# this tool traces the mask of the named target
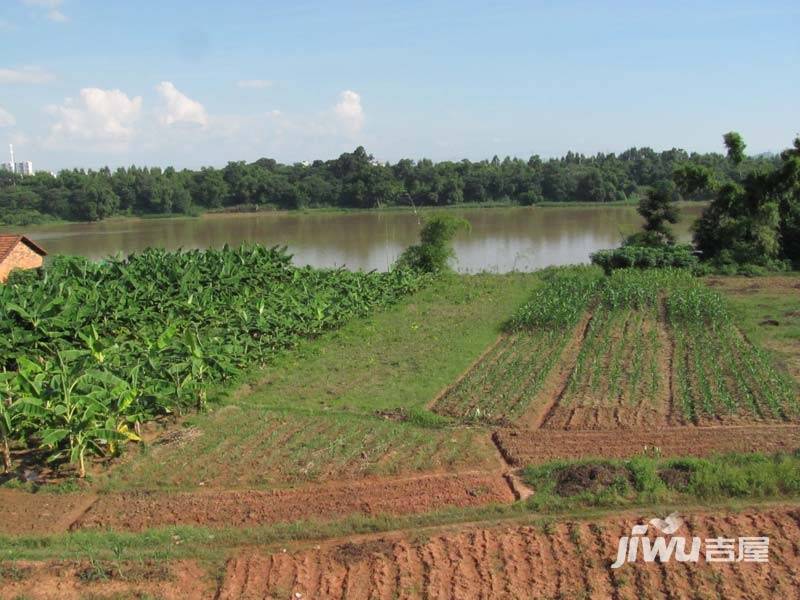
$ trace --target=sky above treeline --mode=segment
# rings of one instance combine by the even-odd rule
[[[13,143],[17,160],[32,160],[36,169],[138,165],[192,167],[269,157],[285,162],[332,158],[361,144],[378,159],[394,161],[403,157],[447,160],[564,155],[568,150],[589,154],[646,146],[659,150],[678,147],[701,152],[722,150],[721,133],[736,129],[744,135],[751,153],[779,151],[800,131],[800,3],[795,1],[633,2],[432,1],[358,2],[156,0],[0,0],[0,159],[7,160],[7,143]]]

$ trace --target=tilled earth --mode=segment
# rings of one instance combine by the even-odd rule
[[[751,425],[724,427],[677,427],[646,431],[632,429],[597,431],[584,431],[503,429],[494,432],[494,439],[506,460],[514,466],[542,463],[557,459],[578,459],[590,457],[619,458],[628,458],[648,452],[657,453],[662,456],[707,456],[718,453],[741,452],[761,452],[765,453],[792,452],[800,448],[800,425]]]
[[[202,600],[214,598],[217,590],[217,584],[211,574],[194,561],[181,560],[168,563],[151,561],[144,563],[100,563],[85,561],[69,561],[0,563],[0,599],[64,600],[71,599],[132,599],[157,598],[163,600]]]
[[[491,598],[586,598],[653,599],[704,598],[800,598],[800,558],[796,545],[800,535],[800,512],[796,507],[718,516],[707,514],[689,516],[676,535],[712,537],[770,536],[769,562],[707,563],[701,550],[699,562],[629,563],[616,570],[609,568],[616,556],[619,536],[628,535],[633,525],[651,518],[615,517],[594,522],[564,522],[541,527],[526,526],[474,528],[415,539],[386,537],[316,549],[272,554],[246,552],[230,560],[218,598],[222,600],[249,598],[382,599],[440,598],[455,599]]]
[[[392,533],[283,548],[241,550],[230,559],[215,583],[211,574],[192,561],[144,564],[0,563],[0,574],[4,575],[0,598],[150,597],[229,600],[252,599],[469,599],[659,599],[795,599],[800,597],[800,506],[784,506],[729,512],[689,511],[673,535],[702,540],[698,562],[644,562],[640,552],[637,560],[612,569],[621,536],[630,536],[632,527],[665,515],[627,513],[596,518],[532,524],[476,525]],[[769,536],[767,562],[707,562],[706,539]],[[646,536],[652,541],[656,534],[652,526]]]
[[[194,525],[216,527],[237,527],[320,518],[330,519],[351,514],[403,514],[427,512],[446,507],[464,507],[513,502],[514,496],[507,482],[500,474],[482,473],[457,473],[450,475],[434,475],[395,479],[386,478],[336,483],[281,490],[261,491],[221,491],[170,493],[129,492],[102,496],[72,525],[72,529],[91,528],[108,528],[138,531],[150,528],[177,525]]]

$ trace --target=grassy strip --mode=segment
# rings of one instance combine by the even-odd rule
[[[529,508],[536,511],[557,512],[588,507],[628,507],[654,504],[717,501],[734,498],[761,499],[796,496],[800,494],[800,451],[793,454],[764,455],[759,453],[722,455],[708,458],[661,458],[641,456],[626,460],[587,459],[579,461],[557,461],[538,466],[526,467],[522,478],[536,491],[526,501]]]

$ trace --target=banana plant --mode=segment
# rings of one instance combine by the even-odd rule
[[[155,416],[205,407],[207,387],[225,382],[243,368],[265,363],[280,350],[295,346],[301,339],[338,326],[349,319],[390,304],[427,282],[427,277],[400,269],[386,273],[368,273],[294,266],[286,249],[250,245],[233,248],[170,252],[158,249],[99,262],[59,256],[47,265],[41,277],[19,276],[0,288],[0,371],[3,375],[3,405],[0,414],[0,445],[35,442],[47,450],[53,460],[70,459],[83,475],[88,454],[117,454],[125,441],[134,440],[141,423]]]

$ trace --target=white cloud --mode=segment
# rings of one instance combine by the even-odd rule
[[[48,71],[38,66],[24,66],[24,67],[13,69],[0,69],[0,84],[40,84],[47,83],[55,79],[54,75]]]
[[[23,0],[25,5],[38,7],[46,10],[45,17],[52,21],[59,22],[64,22],[68,20],[68,17],[59,9],[63,3],[63,0]]]
[[[67,16],[59,10],[50,10],[46,15],[49,20],[56,22],[65,22],[69,20]]]
[[[348,132],[352,134],[358,133],[362,128],[364,120],[364,112],[361,103],[361,98],[359,94],[350,90],[346,90],[340,93],[340,101],[335,105],[334,111],[338,119]]]
[[[63,105],[50,106],[47,111],[59,119],[51,128],[48,140],[49,145],[59,145],[70,140],[80,140],[98,142],[105,147],[120,149],[126,147],[127,143],[134,135],[135,131],[133,126],[141,112],[142,100],[140,96],[131,98],[118,89],[106,90],[95,88],[85,88],[80,91],[80,97],[77,101],[67,98]]]
[[[173,83],[165,81],[156,86],[156,89],[165,101],[165,106],[160,118],[161,122],[167,126],[179,123],[190,123],[197,124],[204,127],[208,124],[208,114],[202,104],[189,98],[178,90]]]
[[[14,116],[6,110],[0,107],[0,127],[8,127],[16,125],[16,120]]]
[[[251,89],[263,89],[271,86],[273,82],[269,80],[257,79],[238,80],[236,85],[240,88]]]

